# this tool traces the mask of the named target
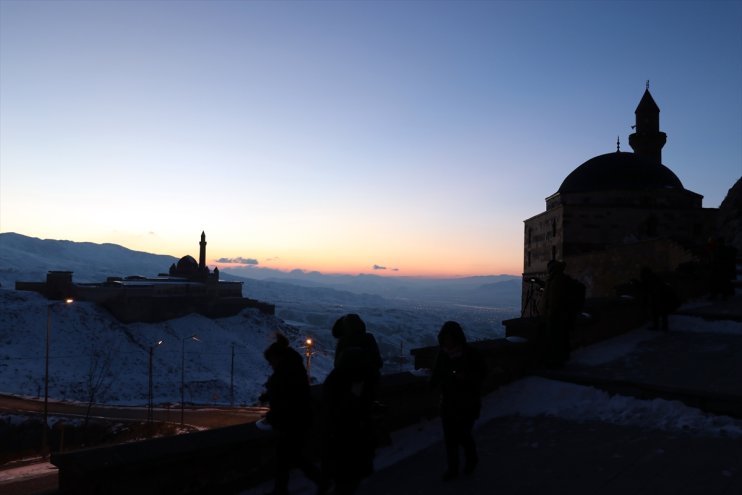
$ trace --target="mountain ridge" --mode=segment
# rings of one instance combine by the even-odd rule
[[[288,272],[263,267],[257,268],[225,268],[221,270],[223,277],[230,276],[242,281],[250,279],[309,288],[328,288],[360,295],[373,295],[394,299],[415,299],[430,302],[447,300],[452,302],[492,306],[517,305],[520,297],[520,277],[505,275],[485,275],[455,278],[438,278],[395,276],[382,276],[374,274],[323,274],[319,272],[296,269]],[[178,261],[176,257],[133,250],[117,244],[84,242],[39,238],[12,232],[0,234],[0,285],[11,288],[16,280],[33,281],[45,280],[46,272],[53,270],[72,271],[77,282],[99,282],[110,276],[127,276],[132,275],[155,276],[168,271],[170,265]]]

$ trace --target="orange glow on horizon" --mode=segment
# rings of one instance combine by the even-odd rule
[[[385,277],[453,278],[459,278],[477,276],[500,275],[512,275],[519,276],[522,272],[521,261],[508,260],[478,269],[463,266],[451,267],[429,268],[422,266],[418,266],[406,268],[387,267],[374,269],[373,265],[367,266],[360,266],[356,263],[338,264],[325,263],[279,262],[260,263],[256,265],[237,263],[221,263],[211,259],[209,263],[212,268],[217,267],[221,270],[237,269],[244,268],[257,271],[265,269],[276,270],[287,273],[297,270],[307,273],[318,272],[324,275],[375,275]]]

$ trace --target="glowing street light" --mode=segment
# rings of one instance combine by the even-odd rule
[[[54,302],[47,305],[47,321],[45,345],[45,374],[44,397],[43,420],[42,445],[42,452],[45,457],[47,455],[48,445],[47,429],[48,425],[48,395],[49,373],[49,353],[51,326],[52,311],[55,306],[74,303],[74,299],[68,298],[63,301]]]
[[[314,343],[311,337],[307,337],[305,341],[305,346],[306,366],[307,376],[310,380],[311,359],[313,352],[313,347]]]
[[[154,344],[149,347],[149,371],[148,375],[149,379],[148,396],[148,414],[147,419],[149,425],[153,422],[153,352],[155,348],[163,344],[164,340],[159,340]]]
[[[185,341],[190,340],[200,342],[200,340],[195,334],[181,339],[182,347],[181,372],[181,416],[180,425],[183,426],[184,422],[184,363],[185,365],[184,356],[184,349]]]

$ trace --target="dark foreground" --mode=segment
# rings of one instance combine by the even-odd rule
[[[481,426],[476,433],[480,454],[480,463],[474,475],[443,483],[440,479],[444,466],[444,448],[440,443],[375,474],[362,484],[359,495],[445,494],[567,494],[572,495],[679,494],[742,495],[742,437],[709,436],[708,431],[669,431],[592,421],[580,422],[551,417],[499,417]],[[650,400],[657,398],[679,401],[713,415],[729,415],[742,419],[742,297],[738,296],[722,303],[711,303],[686,314],[724,323],[730,334],[673,332],[642,342],[626,355],[609,363],[592,366],[570,364],[564,370],[536,372],[544,377],[596,387],[608,392]]]
[[[377,473],[362,483],[358,495],[407,494],[609,494],[685,494],[742,495],[742,437],[713,436],[703,431],[662,431],[648,427],[622,426],[596,421],[575,421],[546,416],[532,417],[509,416],[495,419],[479,426],[476,432],[480,453],[480,464],[473,475],[444,483],[440,479],[443,470],[444,450],[440,442]],[[742,419],[742,317],[742,296],[721,304],[707,305],[704,314],[693,314],[713,320],[731,322],[731,334],[668,333],[642,342],[626,355],[609,363],[592,366],[569,365],[564,370],[536,372],[548,378],[597,387],[609,392],[645,399],[677,400],[715,415],[728,414]],[[0,485],[2,494],[48,493],[56,488],[53,478],[45,477],[50,483],[43,487],[34,479]],[[647,424],[657,424],[648,418]]]
[[[480,463],[474,475],[447,482],[440,481],[443,462],[443,446],[437,443],[412,457],[377,473],[363,483],[358,495],[445,494],[511,494],[515,495],[546,494],[592,495],[629,494],[688,494],[737,495],[742,493],[742,441],[738,438],[698,438],[689,433],[672,433],[594,422],[581,423],[550,417],[508,417],[494,420],[479,428],[477,434],[480,450]]]

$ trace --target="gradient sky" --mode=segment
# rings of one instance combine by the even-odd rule
[[[635,110],[647,81],[661,112],[661,129],[669,135],[662,158],[688,189],[703,195],[705,207],[717,207],[742,172],[742,2],[612,2],[590,1],[392,2],[4,1],[0,5],[0,231],[45,238],[117,243],[136,250],[179,256],[198,253],[199,233],[206,230],[210,258],[249,258],[266,267],[330,272],[441,276],[522,272],[523,220],[545,210],[545,197],[555,193],[565,176],[588,158],[615,150],[618,135],[626,152]]]

